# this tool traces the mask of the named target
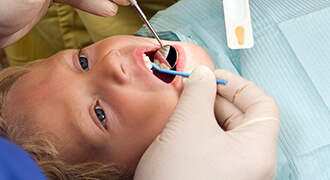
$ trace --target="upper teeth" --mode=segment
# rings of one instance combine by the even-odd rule
[[[149,57],[145,54],[143,54],[143,58],[146,66],[152,73],[152,65]],[[170,69],[166,64],[162,63],[157,59],[154,59],[154,63],[162,69]]]
[[[146,66],[152,73],[152,69],[151,71],[152,68],[152,65],[149,57],[145,54],[143,54],[143,58]]]

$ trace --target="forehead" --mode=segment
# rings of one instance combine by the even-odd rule
[[[8,91],[7,100],[8,102],[17,103],[30,103],[33,99],[33,101],[41,99],[41,100],[45,100],[45,95],[49,92],[53,90],[53,89],[48,86],[52,85],[49,83],[51,76],[49,75],[53,74],[54,69],[50,68],[49,67],[53,65],[53,61],[47,59],[38,64],[37,64],[32,67],[31,66],[31,71],[25,74],[18,79],[12,86],[9,92]]]
[[[58,98],[66,87],[68,83],[62,83],[59,79],[65,80],[65,78],[61,78],[57,75],[62,72],[60,67],[64,67],[61,61],[57,61],[61,56],[56,55],[48,59],[44,60],[39,63],[32,66],[31,71],[23,75],[13,84],[8,93],[6,99],[6,105],[4,111],[6,118],[10,119],[15,114],[19,111],[27,117],[33,117],[37,115],[46,115],[47,111],[54,111],[54,105],[59,104],[66,105],[66,102],[61,102],[62,98]],[[57,111],[61,111],[61,107],[55,110]]]
[[[66,142],[76,139],[69,145],[74,146],[74,142],[78,142],[82,140],[76,138],[80,128],[79,121],[75,121],[76,119],[81,118],[81,114],[77,107],[72,106],[71,103],[73,98],[71,99],[63,93],[69,83],[61,83],[61,81],[56,81],[61,79],[65,80],[65,78],[60,78],[55,74],[62,72],[59,68],[61,66],[56,66],[59,62],[54,63],[55,59],[50,59],[42,62],[31,67],[31,72],[26,73],[13,84],[6,98],[6,105],[4,115],[9,123],[18,124],[14,121],[21,120],[27,121],[25,124],[34,127],[33,130],[40,130],[51,135],[56,135],[51,137],[57,138],[60,137],[62,142]],[[19,114],[25,119],[20,119],[15,115]]]

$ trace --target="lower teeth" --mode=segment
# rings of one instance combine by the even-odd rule
[[[161,68],[159,69],[170,69],[166,64],[162,63],[159,63],[161,62],[157,59],[154,59],[154,63],[158,66]]]

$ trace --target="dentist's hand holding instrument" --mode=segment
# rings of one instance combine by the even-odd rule
[[[228,80],[228,85],[216,84],[214,75],[208,68],[200,66],[194,69],[191,75],[186,82],[180,99],[168,123],[162,133],[157,137],[144,154],[138,165],[135,175],[135,180],[165,180],[169,179],[173,180],[186,179],[193,180],[206,179],[210,180],[227,179],[251,179],[258,180],[273,179],[276,170],[277,154],[276,149],[280,126],[280,117],[277,105],[273,99],[253,83],[239,76],[224,70],[216,70],[215,73],[216,78]]]
[[[1,14],[0,19],[0,49],[10,45],[14,43],[20,39],[30,31],[42,18],[45,14],[48,8],[55,3],[59,3],[71,5],[71,6],[84,11],[100,16],[107,17],[113,16],[117,13],[118,7],[115,3],[122,5],[129,5],[128,0],[113,0],[113,2],[106,0],[35,0],[31,1],[11,0],[0,0],[0,10]]]
[[[147,18],[139,6],[136,0],[128,0],[131,5],[135,10],[145,24],[148,28],[159,43],[161,46],[159,50],[155,53],[155,57],[156,57],[159,59],[163,59],[169,64],[165,64],[172,70],[176,70],[176,65],[178,56],[178,52],[177,51],[173,46],[169,45],[164,45],[151,25],[147,19]]]

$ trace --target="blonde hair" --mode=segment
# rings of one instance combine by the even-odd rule
[[[49,179],[64,180],[68,179],[85,180],[90,180],[105,179],[110,180],[133,179],[134,170],[126,168],[117,164],[104,164],[93,162],[88,162],[76,164],[72,164],[61,160],[57,149],[46,137],[43,133],[31,134],[33,132],[39,132],[37,131],[31,131],[32,127],[27,125],[23,115],[19,114],[15,115],[13,123],[7,123],[5,117],[4,119],[3,111],[6,106],[6,97],[11,87],[18,78],[31,71],[32,66],[41,61],[34,61],[36,62],[29,63],[23,66],[11,67],[5,69],[0,72],[0,135],[6,138],[19,146],[29,153],[30,155],[40,167],[43,172]]]

